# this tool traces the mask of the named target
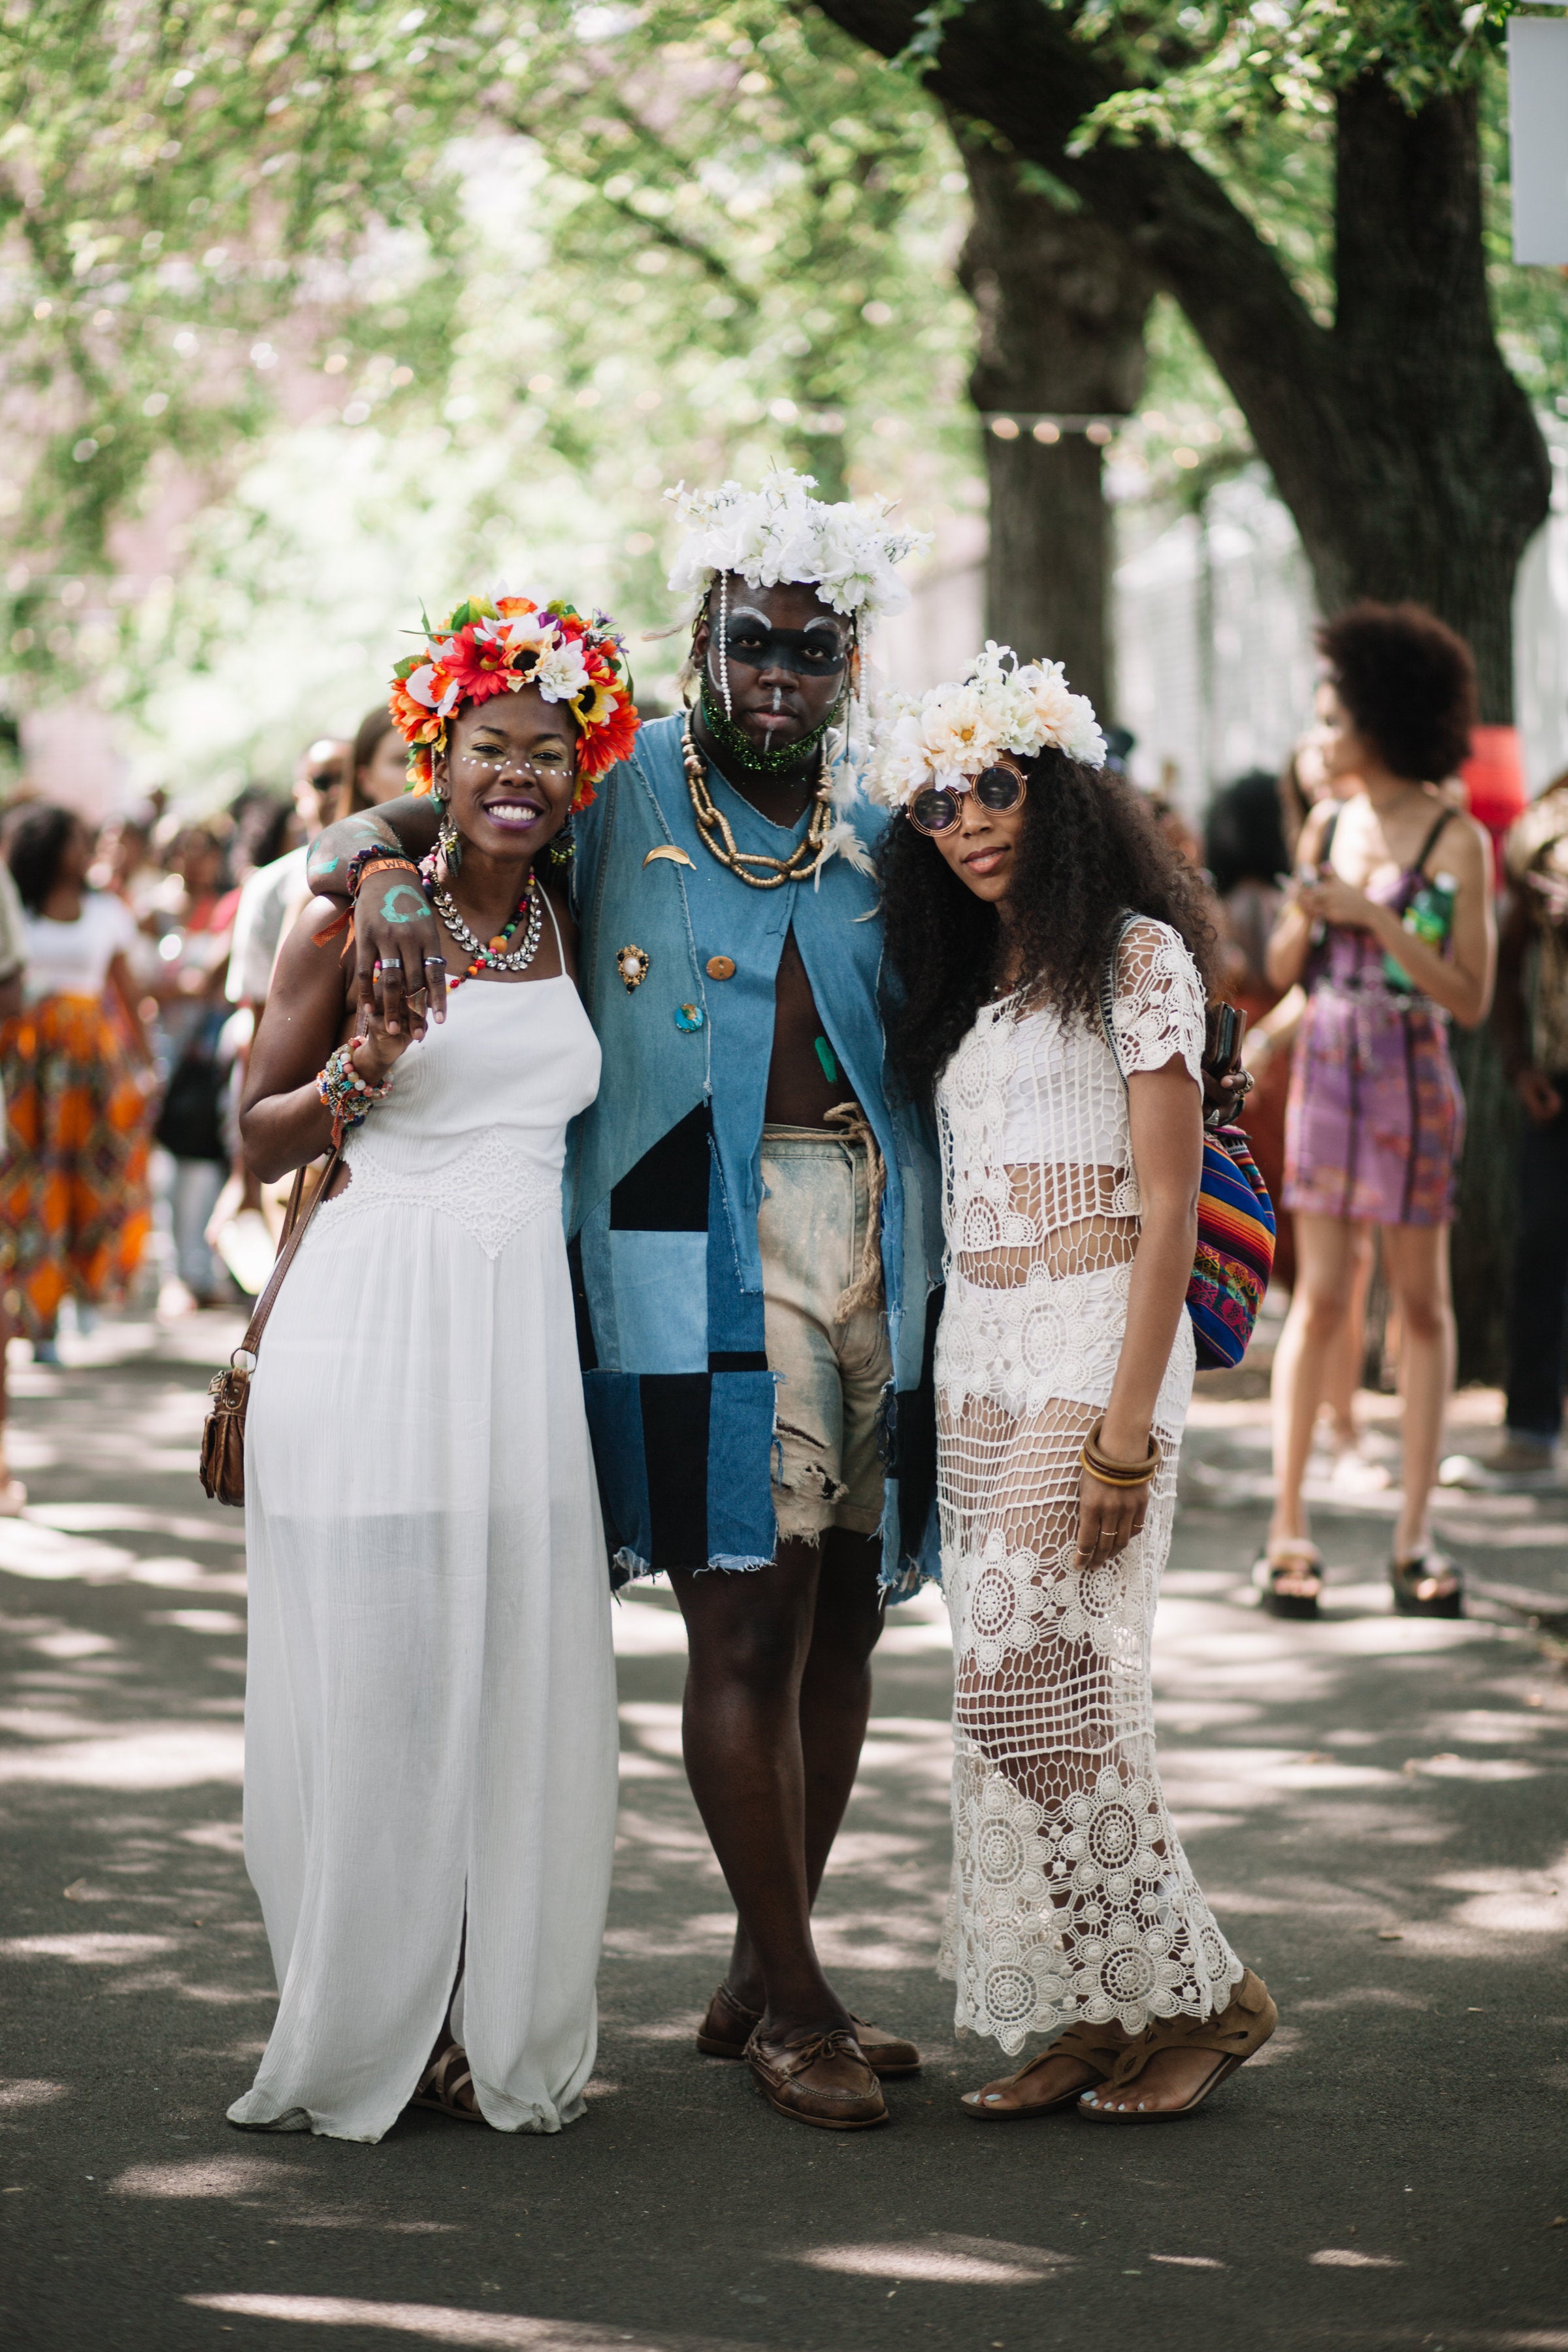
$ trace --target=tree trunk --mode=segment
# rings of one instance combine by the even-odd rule
[[[990,497],[986,602],[987,633],[1030,658],[1059,659],[1074,689],[1087,695],[1106,721],[1114,714],[1114,683],[1107,613],[1111,558],[1110,516],[1102,493],[1102,450],[1079,429],[1046,441],[1030,429],[1039,412],[1079,417],[1131,412],[1142,391],[1144,370],[1143,326],[1154,286],[1121,238],[1085,211],[1071,211],[1019,185],[1015,161],[993,142],[976,139],[954,124],[969,175],[974,219],[959,263],[959,278],[977,307],[978,353],[969,389],[981,415],[1023,415],[1016,438],[983,434]]]
[[[1104,58],[1076,33],[1071,16],[1028,0],[971,0],[945,23],[930,87],[949,110],[985,123],[1078,194],[1177,298],[1236,399],[1297,523],[1325,610],[1362,594],[1425,601],[1471,640],[1480,672],[1483,718],[1506,722],[1512,714],[1511,588],[1520,553],[1548,511],[1551,468],[1529,402],[1500,356],[1489,312],[1483,252],[1476,95],[1438,98],[1411,115],[1371,76],[1341,95],[1337,119],[1337,312],[1331,328],[1315,322],[1273,248],[1210,173],[1181,149],[1102,143],[1079,155],[1068,151],[1076,126],[1118,83]],[[821,0],[826,16],[883,55],[898,54],[917,29],[911,0]]]

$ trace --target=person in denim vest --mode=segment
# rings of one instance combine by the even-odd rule
[[[758,490],[677,496],[689,530],[670,581],[688,599],[693,709],[647,725],[573,829],[583,992],[605,1055],[602,1091],[575,1134],[569,1192],[586,1398],[616,1580],[668,1571],[689,1627],[685,1748],[691,1785],[740,1913],[731,1963],[697,2035],[702,2052],[746,2061],[770,2103],[795,2120],[848,2129],[885,2119],[879,2078],[919,2066],[914,2045],[852,2016],[825,1978],[811,1937],[810,1909],[853,1784],[870,1706],[869,1664],[888,1597],[912,1591],[937,1568],[931,1344],[939,1306],[940,1202],[930,1129],[889,1087],[877,998],[882,946],[872,856],[888,819],[857,793],[841,732],[855,719],[863,629],[906,600],[893,567],[917,542],[872,514],[813,499],[806,478],[779,471]],[[334,826],[312,854],[312,882],[328,890],[372,843],[422,852],[434,834],[428,803],[405,801]],[[411,995],[422,986],[425,929],[382,915],[408,871],[370,876],[355,907],[361,971],[401,961]]]

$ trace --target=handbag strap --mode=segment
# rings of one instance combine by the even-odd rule
[[[1116,970],[1121,946],[1128,931],[1142,918],[1134,911],[1124,910],[1120,918],[1103,973],[1100,998],[1100,1017],[1106,1041],[1118,1074],[1126,1087],[1126,1075],[1116,1042],[1114,1016]]]
[[[231,1365],[238,1355],[249,1355],[254,1370],[262,1334],[283,1280],[326,1193],[342,1156],[341,1144],[331,1151],[309,1205],[300,1212],[307,1170],[304,1166],[297,1171],[285,1220],[284,1231],[271,1273],[258,1300],[239,1346],[231,1356]]]

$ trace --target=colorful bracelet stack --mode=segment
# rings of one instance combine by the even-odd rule
[[[350,860],[347,877],[347,893],[351,905],[356,901],[360,887],[368,874],[382,870],[410,870],[417,877],[418,863],[413,856],[397,848],[376,844],[357,851]]]
[[[331,1116],[333,1148],[341,1145],[346,1129],[363,1120],[372,1103],[384,1099],[392,1092],[393,1079],[390,1075],[379,1087],[374,1087],[354,1069],[352,1058],[354,1050],[368,1041],[359,1035],[332,1052],[316,1081],[318,1096]]]
[[[1080,1453],[1081,1465],[1100,1482],[1116,1487],[1132,1487],[1148,1484],[1157,1474],[1162,1459],[1162,1450],[1158,1440],[1151,1433],[1149,1455],[1138,1463],[1121,1462],[1107,1455],[1100,1450],[1099,1442],[1104,1418],[1102,1414],[1089,1430]]]

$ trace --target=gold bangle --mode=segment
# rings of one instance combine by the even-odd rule
[[[1087,1444],[1083,1449],[1084,1457],[1098,1473],[1112,1483],[1142,1484],[1154,1475],[1159,1465],[1159,1454],[1152,1454],[1144,1463],[1135,1466],[1114,1464]]]
[[[1163,1456],[1159,1440],[1151,1433],[1149,1455],[1138,1462],[1119,1461],[1103,1454],[1099,1447],[1099,1438],[1104,1418],[1102,1414],[1089,1430],[1081,1448],[1080,1460],[1083,1467],[1102,1483],[1115,1486],[1128,1487],[1148,1484],[1158,1472]]]
[[[1110,1475],[1091,1460],[1086,1448],[1080,1454],[1080,1465],[1098,1482],[1115,1488],[1129,1489],[1148,1485],[1154,1475],[1153,1468],[1137,1477],[1117,1477]]]

